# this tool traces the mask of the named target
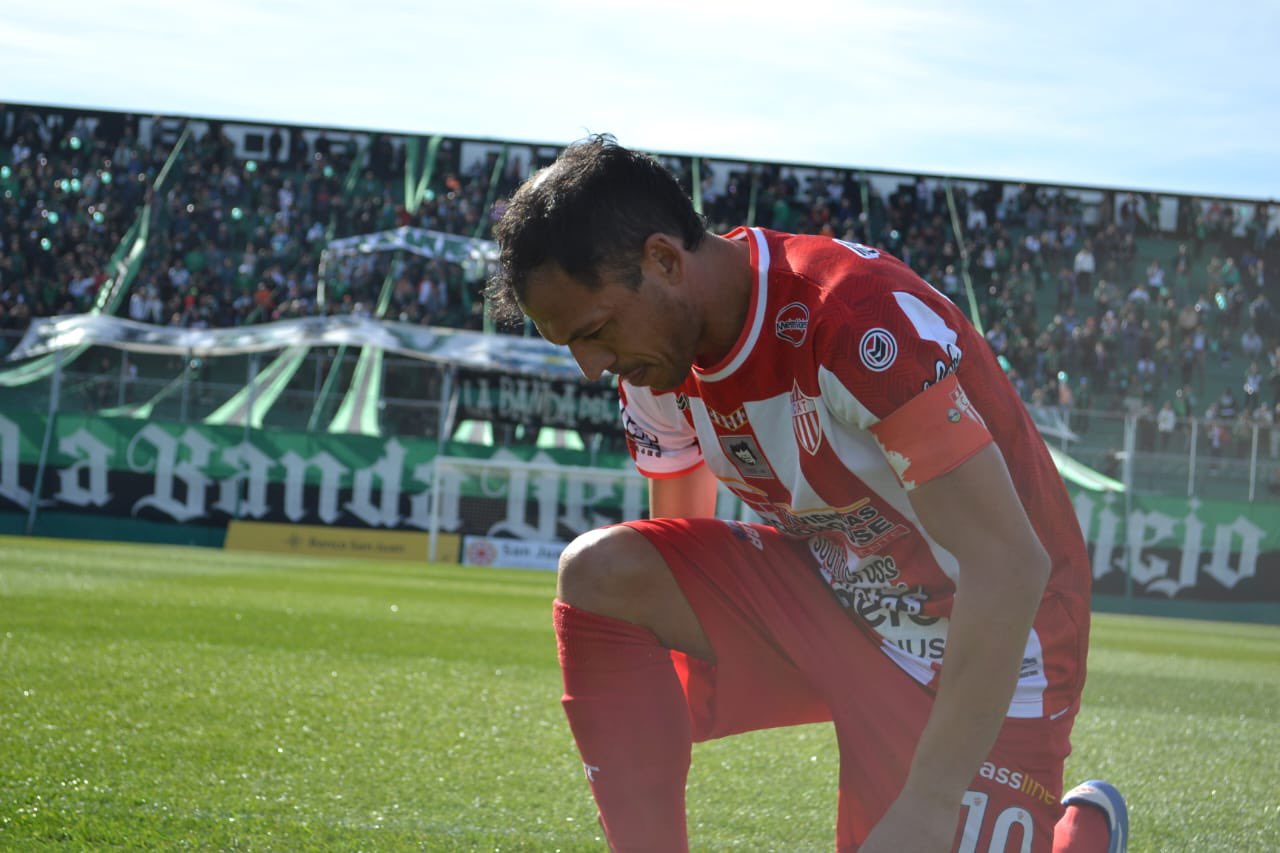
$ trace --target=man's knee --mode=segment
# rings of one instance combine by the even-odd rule
[[[692,607],[663,557],[644,535],[626,526],[615,526],[581,535],[566,548],[560,560],[557,596],[561,601],[576,608],[649,628],[664,645],[706,660],[714,659],[711,646]]]
[[[560,558],[557,595],[561,601],[581,609],[635,622],[641,622],[639,611],[643,605],[665,581],[672,583],[669,570],[660,556],[642,535],[628,528],[619,526],[589,532],[578,537],[565,550]]]

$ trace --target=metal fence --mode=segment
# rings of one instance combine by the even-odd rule
[[[272,354],[228,356],[212,359],[128,352],[104,347],[92,347],[60,369],[57,405],[58,413],[137,417],[183,423],[203,422],[217,408],[254,383],[257,373],[269,360]],[[337,412],[356,366],[359,350],[312,349],[290,382],[263,414],[261,427],[308,431],[325,431]],[[383,395],[379,401],[379,426],[383,434],[432,438],[438,437],[444,412],[443,368],[416,359],[386,358],[383,364]],[[49,412],[55,381],[50,377],[13,388],[0,385],[0,409]],[[0,331],[0,353],[11,350],[20,335]]]
[[[1162,430],[1155,415],[1093,410],[1048,413],[1032,411],[1048,442],[1080,462],[1125,484],[1133,494],[1252,501],[1280,501],[1280,425],[1244,417],[1223,421],[1195,417],[1173,418],[1172,429]],[[1048,422],[1056,426],[1043,429]]]

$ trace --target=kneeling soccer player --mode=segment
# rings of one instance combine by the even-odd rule
[[[1122,797],[1107,783],[1088,783],[1062,799],[1063,766],[1084,680],[1089,626],[1090,565],[1069,497],[1029,416],[983,339],[952,304],[895,258],[855,242],[747,228],[711,235],[678,183],[658,163],[600,136],[576,144],[519,189],[497,228],[502,264],[489,292],[506,316],[528,315],[548,340],[568,346],[587,378],[611,372],[621,377],[622,418],[636,466],[651,479],[651,519],[591,532],[572,543],[562,558],[554,618],[565,688],[564,707],[613,850],[686,850],[684,795],[692,742],[763,728],[831,720],[841,749],[836,846],[860,851],[1122,851],[1128,826]],[[768,525],[713,519],[717,480],[725,484]]]

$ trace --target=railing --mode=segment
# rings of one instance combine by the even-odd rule
[[[1156,415],[1119,413],[1112,411],[1074,410],[1065,413],[1054,410],[1032,411],[1048,442],[1080,462],[1123,483],[1136,494],[1178,496],[1251,501],[1280,500],[1280,424],[1245,416],[1223,421],[1188,416],[1173,419],[1171,429],[1161,430]]]
[[[215,365],[196,358],[135,354],[95,347],[61,373],[57,405],[59,414],[94,414],[164,420],[181,423],[199,422],[253,381],[253,356],[220,357]],[[388,357],[383,369],[395,381],[387,386],[397,396],[384,396],[379,403],[379,421],[384,435],[436,438],[439,431],[442,388],[440,367],[418,360]],[[341,354],[334,351],[313,351],[265,415],[262,426],[304,432],[311,421],[317,430],[327,430],[342,397],[322,394],[322,383],[333,365],[341,383],[350,378],[359,353],[351,350]],[[53,380],[47,379],[16,388],[0,388],[0,409],[47,412]],[[13,336],[0,333],[0,346],[16,344]],[[259,368],[270,359],[259,355]],[[322,410],[313,412],[319,402]]]

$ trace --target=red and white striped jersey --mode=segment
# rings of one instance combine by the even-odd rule
[[[957,560],[924,530],[907,499],[909,490],[954,468],[993,440],[1002,451],[1022,503],[1053,563],[1051,578],[1028,642],[1010,716],[1035,717],[1062,712],[1082,684],[1091,577],[1085,547],[1069,497],[1037,430],[984,340],[953,304],[896,259],[861,245],[828,238],[740,228],[726,236],[748,242],[755,277],[747,321],[737,343],[719,364],[694,368],[680,389],[662,393],[622,383],[622,417],[637,469],[653,479],[678,475],[704,464],[769,525],[807,539],[818,569],[842,605],[878,633],[886,653],[923,684],[936,678],[958,574]]]

